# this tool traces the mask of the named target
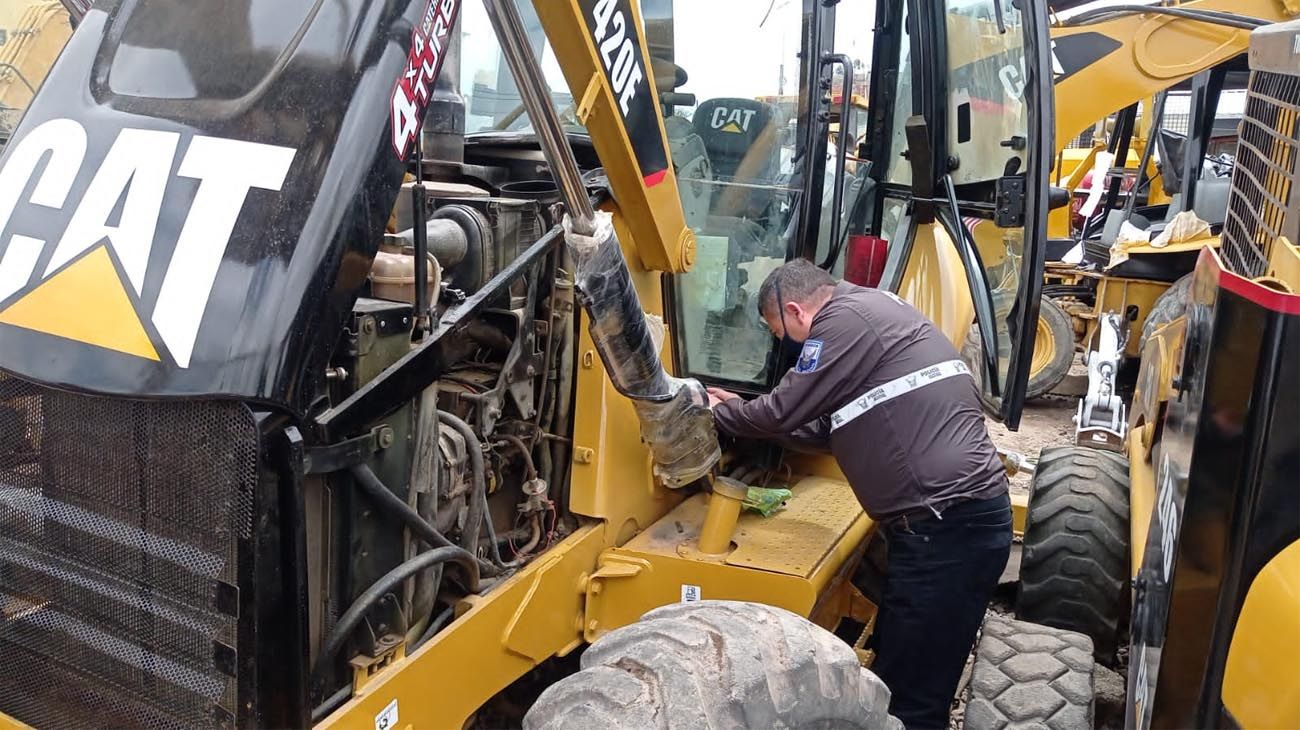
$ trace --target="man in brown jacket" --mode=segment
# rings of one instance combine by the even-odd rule
[[[910,728],[947,728],[949,708],[966,658],[1009,554],[1012,532],[1006,476],[985,425],[973,378],[948,339],[917,310],[891,293],[840,282],[806,260],[794,260],[773,271],[759,288],[758,309],[775,336],[788,343],[802,343],[797,363],[770,393],[748,401],[721,389],[709,389],[718,429],[737,437],[767,438],[832,452],[867,514],[883,527],[888,544],[888,577],[873,640],[878,655],[872,668],[892,690],[891,711]]]

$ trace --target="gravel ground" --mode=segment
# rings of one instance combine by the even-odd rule
[[[1077,362],[1070,374],[1051,396],[1026,403],[1018,431],[1010,432],[1000,423],[990,418],[987,422],[991,437],[997,446],[1036,460],[1042,448],[1072,444],[1075,427],[1073,421],[1079,397],[1086,390],[1086,369]],[[1098,730],[1116,730],[1123,725],[1123,687],[1126,662],[1122,656],[1118,673],[1101,667],[1095,674],[1099,692],[1097,714]],[[1008,572],[989,607],[990,613],[1013,617],[1020,544],[1014,544]],[[968,661],[950,717],[950,730],[961,730],[969,691],[967,686],[974,657],[973,652]],[[1027,493],[1032,474],[1022,473],[1011,477],[1011,488],[1014,492]]]

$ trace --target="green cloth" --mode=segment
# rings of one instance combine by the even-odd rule
[[[743,502],[743,506],[756,512],[768,518],[781,509],[786,501],[793,497],[790,489],[777,488],[748,487],[746,498]]]

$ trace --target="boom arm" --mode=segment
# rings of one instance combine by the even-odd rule
[[[1058,25],[1051,29],[1056,96],[1056,145],[1058,149],[1099,119],[1160,92],[1246,51],[1250,31],[1183,18],[1151,14],[1133,14],[1102,22],[1074,27]],[[1300,15],[1300,0],[1194,0],[1173,6],[1182,9],[1230,13],[1269,22],[1281,22]]]
[[[675,273],[687,271],[695,261],[695,234],[687,227],[667,149],[666,136],[648,50],[639,29],[643,26],[639,4],[606,0],[565,0],[533,3],[573,96],[578,99],[577,116],[589,131],[621,213],[635,236],[636,252],[645,268]]]

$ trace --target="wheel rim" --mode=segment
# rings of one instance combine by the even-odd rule
[[[1038,375],[1053,362],[1056,355],[1056,347],[1051,327],[1044,316],[1040,315],[1037,320],[1034,349],[1031,361],[1031,377]]]

